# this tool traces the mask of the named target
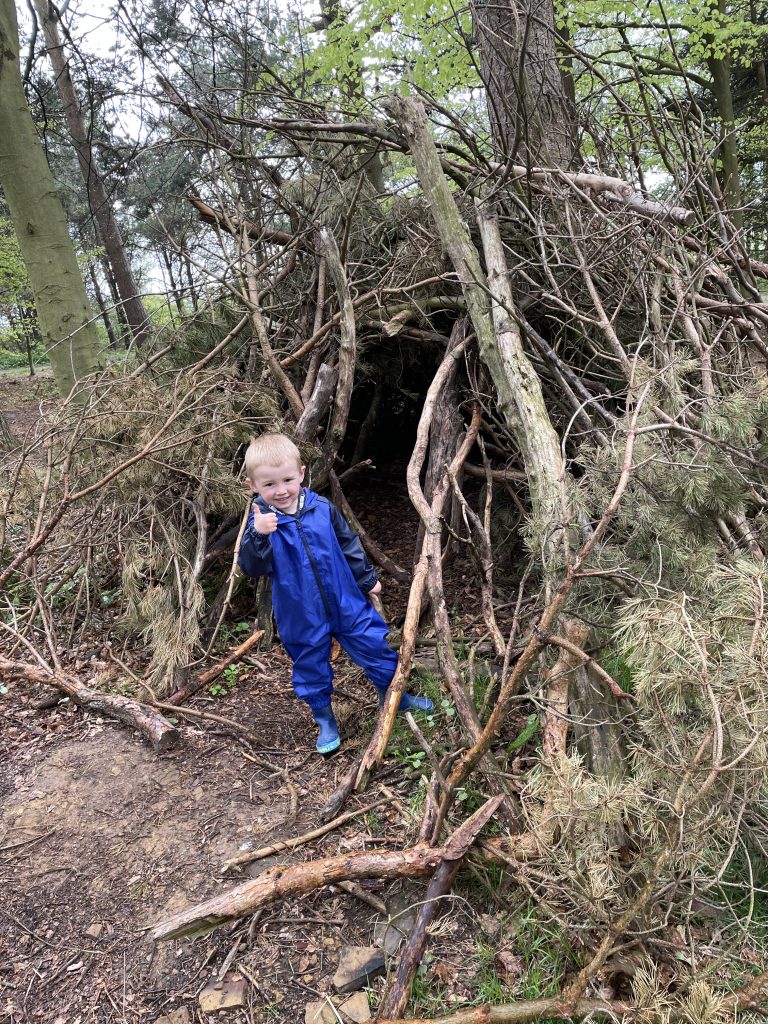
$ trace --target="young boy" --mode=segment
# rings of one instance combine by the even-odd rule
[[[330,664],[331,640],[335,637],[354,662],[361,667],[378,691],[380,706],[397,667],[397,656],[386,643],[388,628],[368,598],[382,589],[357,537],[331,502],[302,486],[305,471],[298,448],[285,434],[266,434],[252,440],[245,455],[246,481],[256,496],[240,548],[238,563],[247,576],[271,575],[273,607],[280,638],[293,663],[292,681],[297,696],[308,704],[320,731],[315,749],[325,755],[339,748],[341,740],[331,704],[333,672]],[[399,710],[432,711],[430,699],[403,694]]]

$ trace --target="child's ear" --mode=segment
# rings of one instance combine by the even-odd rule
[[[249,477],[245,476],[245,486],[254,494],[258,494],[257,489]]]
[[[306,466],[301,466],[300,469],[300,482],[301,484],[304,480],[305,473],[306,469]]]

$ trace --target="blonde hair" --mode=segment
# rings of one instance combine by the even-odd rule
[[[246,477],[252,481],[255,472],[262,466],[278,466],[283,462],[295,458],[298,468],[302,466],[301,455],[298,448],[290,438],[282,433],[263,434],[258,437],[252,437],[244,458]]]

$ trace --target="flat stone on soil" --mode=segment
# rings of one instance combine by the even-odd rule
[[[338,1018],[328,1000],[320,1000],[308,1004],[305,1009],[305,1024],[337,1024]]]
[[[373,979],[384,973],[385,969],[384,953],[376,947],[364,947],[350,946],[342,949],[338,968],[332,980],[333,986],[338,993],[351,992],[361,989]]]
[[[399,918],[395,921],[381,921],[376,924],[374,930],[374,940],[389,957],[396,954],[400,946],[407,936],[415,920],[415,913],[407,918]]]
[[[356,1024],[365,1024],[371,1019],[371,1015],[367,995],[362,992],[357,992],[342,1003],[339,1008],[341,1012],[351,1019]]]
[[[374,930],[374,944],[382,948],[387,956],[392,956],[396,954],[400,946],[410,932],[416,920],[416,902],[417,898],[411,891],[395,894],[387,903],[390,915],[389,920],[380,919],[376,922]]]
[[[200,1007],[203,1013],[211,1013],[223,1009],[231,1009],[245,1006],[247,1001],[247,981],[238,975],[234,974],[226,976],[223,982],[211,982],[201,992],[199,998]]]
[[[191,1024],[191,1019],[189,1010],[185,1007],[180,1007],[163,1016],[155,1021],[155,1024]]]

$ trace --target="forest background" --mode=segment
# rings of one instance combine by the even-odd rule
[[[253,649],[273,650],[267,580],[250,589],[233,564],[244,524],[240,463],[249,433],[282,428],[303,446],[313,485],[338,502],[386,577],[403,588],[398,676],[366,746],[351,759],[322,813],[329,821],[394,758],[396,696],[417,672],[442,709],[423,729],[409,721],[415,825],[398,841],[386,830],[375,854],[317,858],[238,894],[223,895],[155,924],[154,938],[188,937],[330,880],[431,877],[426,901],[375,1008],[380,1020],[526,1020],[547,1017],[712,1021],[760,1018],[766,1007],[766,736],[765,510],[768,506],[765,149],[768,144],[768,6],[757,2],[635,3],[335,3],[300,10],[249,3],[116,3],[106,16],[90,6],[31,0],[18,32],[14,4],[0,0],[0,362],[33,373],[49,360],[58,395],[20,435],[3,421],[3,678],[55,685],[83,707],[129,722],[162,750],[179,739],[174,713]],[[418,969],[441,906],[462,863],[510,914],[523,893],[543,935],[567,937],[567,949],[533,995],[507,983],[467,995],[468,1008],[436,1018],[418,992]],[[349,496],[361,484],[405,490],[419,521],[407,549],[387,550]],[[93,629],[110,635],[121,680],[89,678],[71,651]],[[256,620],[250,637],[236,645],[227,627],[235,619]],[[457,599],[449,573],[457,563],[475,582]]]

